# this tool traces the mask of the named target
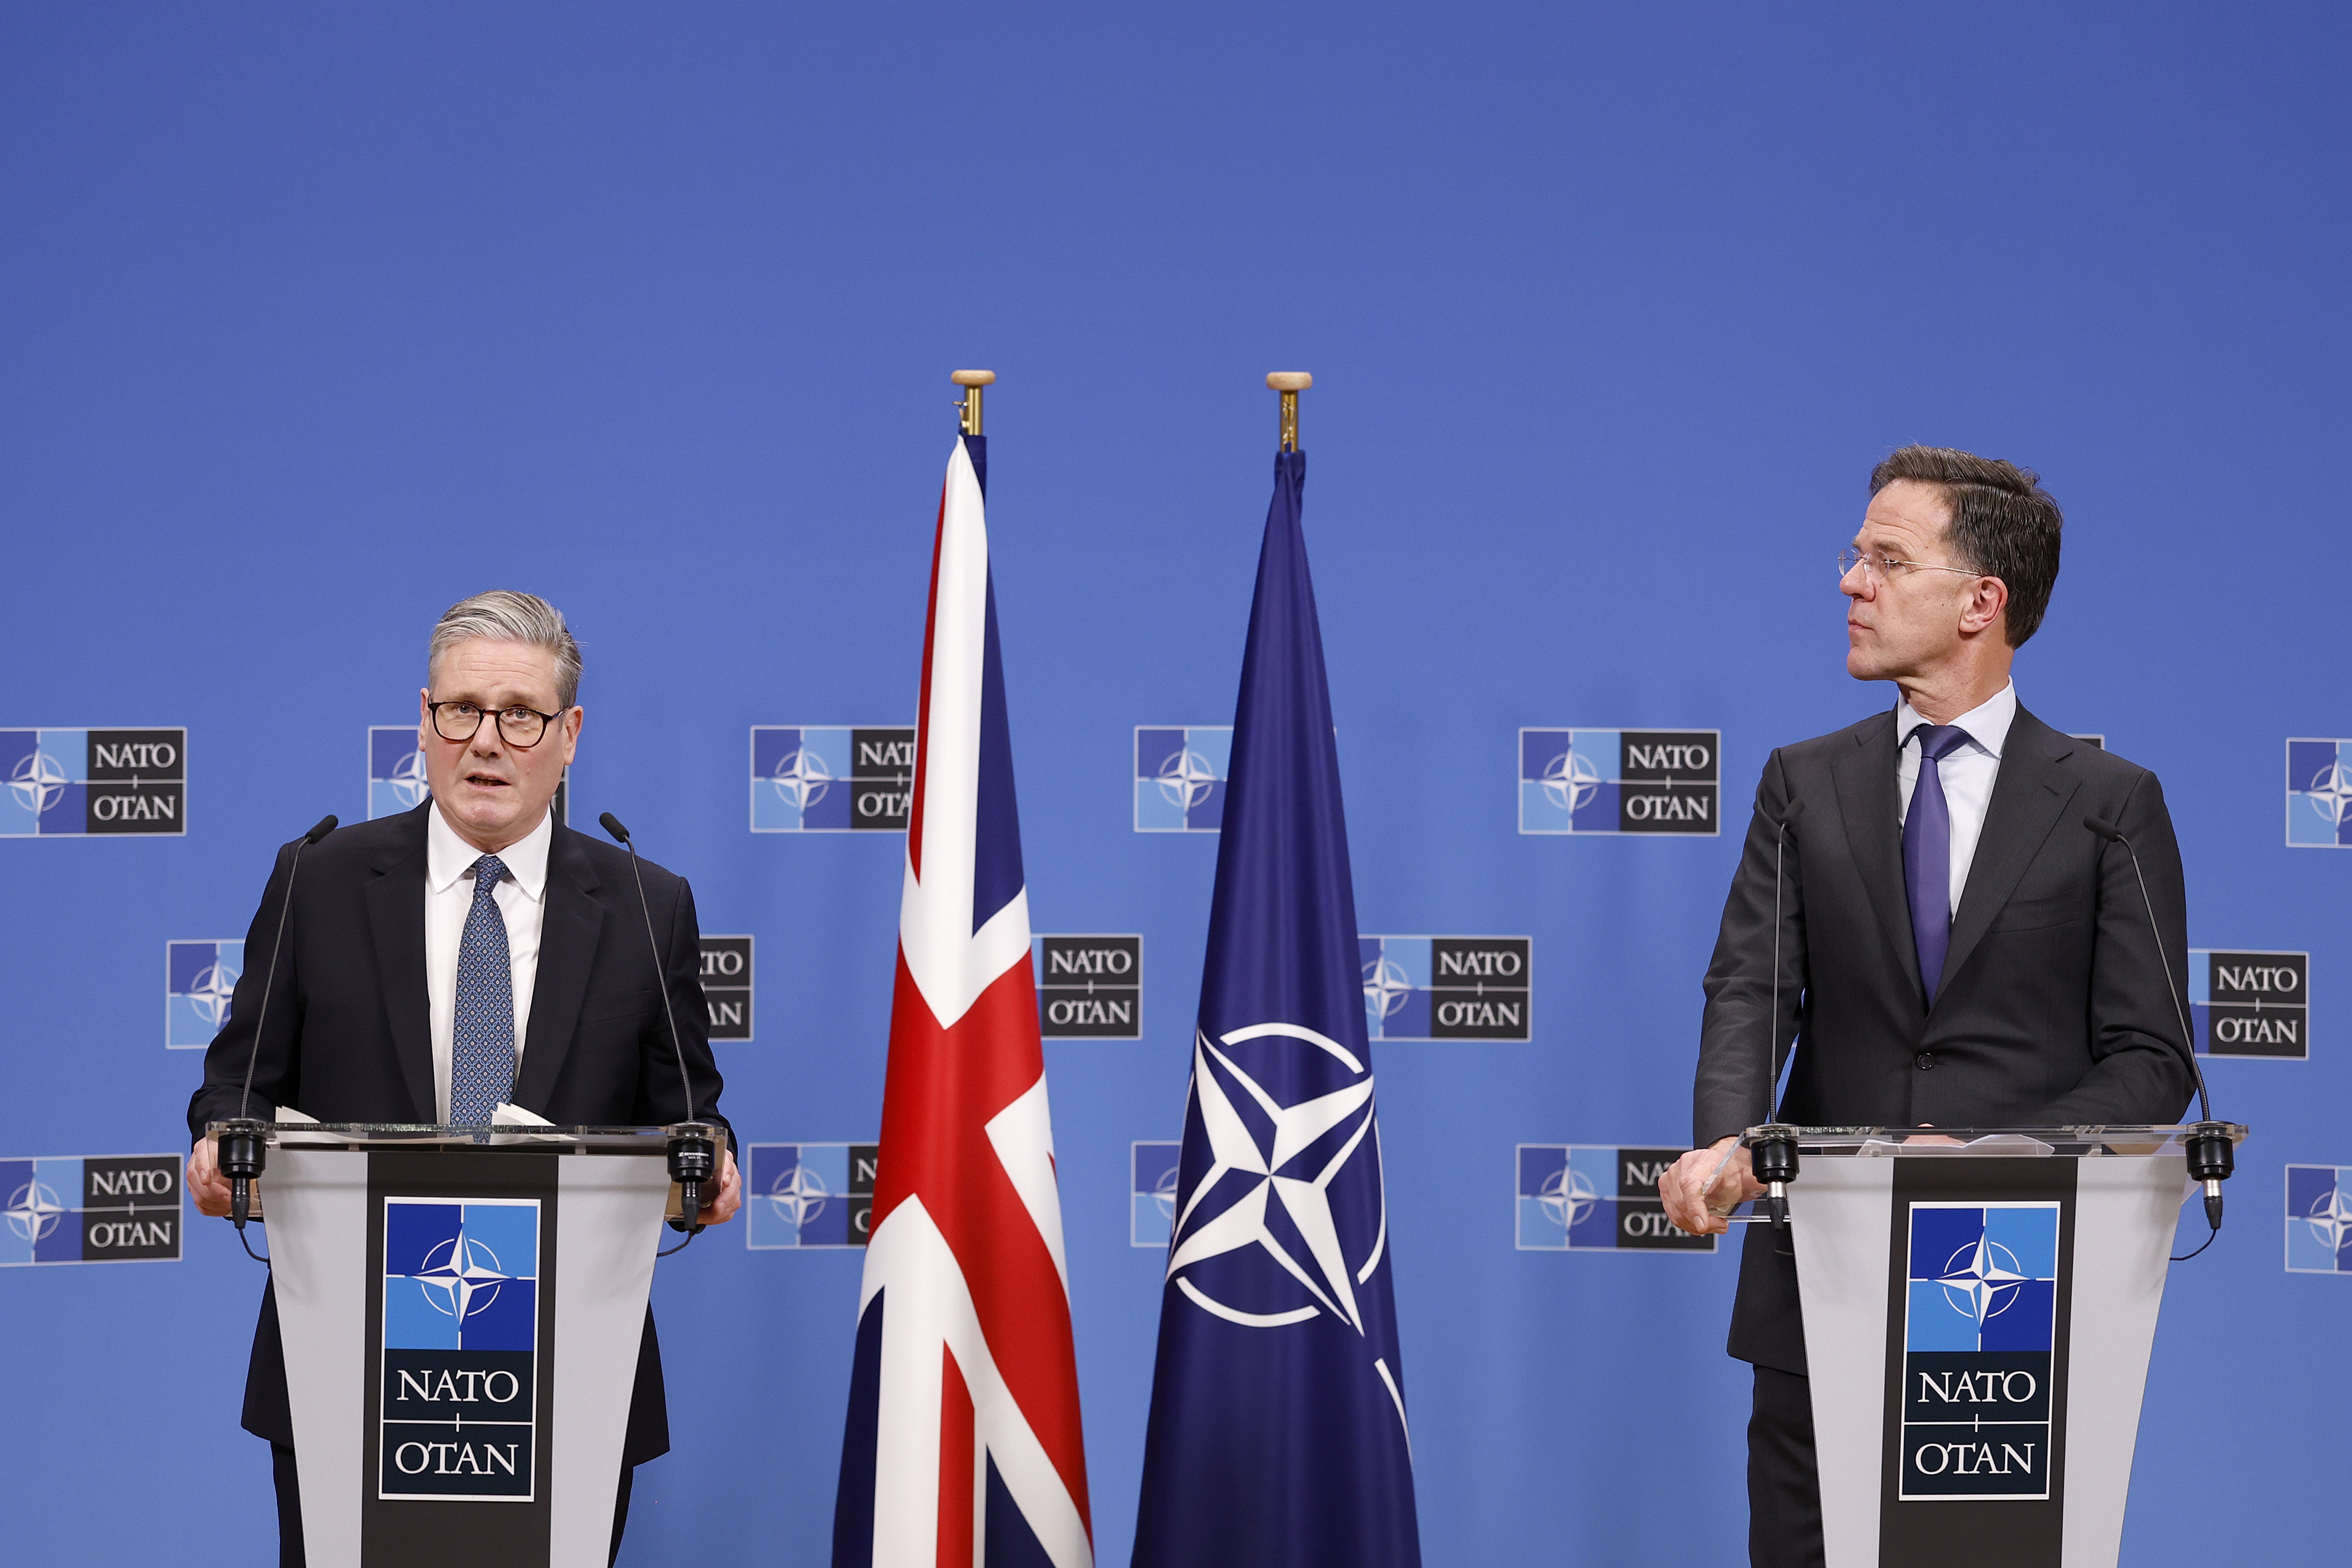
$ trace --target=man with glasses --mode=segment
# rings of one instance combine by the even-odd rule
[[[2010,674],[2015,651],[2039,626],[2058,572],[2062,514],[2031,471],[1957,450],[1909,447],[1876,466],[1863,524],[1840,561],[1853,678],[1896,683],[1895,705],[1843,731],[1776,750],[1767,763],[1709,971],[1695,1095],[1696,1143],[1659,1182],[1670,1218],[1688,1233],[1725,1234],[1729,1209],[1761,1194],[1738,1133],[1768,1119],[1804,1125],[2005,1126],[2169,1122],[2184,1110],[2191,1087],[2163,963],[2186,973],[2185,886],[2173,827],[2154,773],[2047,726],[2020,705]],[[1796,1263],[1763,1226],[1748,1226],[1727,1350],[1755,1367],[1748,1466],[1753,1564],[1821,1564],[1824,1550]],[[2094,813],[2117,824],[2139,850],[2162,952],[2127,859],[2082,826]],[[1784,1062],[1788,1084],[1774,1114],[1772,1068]]]
[[[418,737],[432,796],[409,813],[338,830],[306,852],[285,932],[267,1032],[256,1047],[254,1029],[269,966],[247,965],[190,1107],[189,1190],[202,1214],[227,1215],[231,1191],[203,1133],[207,1122],[237,1116],[249,1055],[253,1114],[268,1120],[284,1106],[324,1121],[488,1124],[504,1102],[562,1124],[668,1124],[688,1113],[663,1007],[667,992],[700,1116],[715,1122],[721,1083],[708,1041],[695,902],[685,880],[645,861],[645,894],[664,959],[657,973],[626,853],[554,822],[550,806],[576,751],[585,712],[576,702],[581,655],[560,611],[533,595],[491,591],[453,605],[432,632]],[[284,1565],[304,1562],[293,1438],[274,1291],[266,1289],[247,1385],[243,1426],[272,1444]],[[612,1539],[617,1555],[635,1466],[669,1448],[658,1347],[648,1311],[641,1344]],[[247,939],[249,953],[270,952],[290,876],[291,846],[281,851]],[[725,1223],[740,1205],[740,1180],[730,1149],[703,1222]]]

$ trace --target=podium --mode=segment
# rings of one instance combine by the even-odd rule
[[[295,1436],[307,1561],[316,1568],[471,1568],[475,1564],[602,1568],[608,1557],[620,1464],[658,1237],[676,1199],[665,1159],[670,1131],[658,1128],[460,1128],[299,1122],[269,1130],[266,1173],[254,1184],[267,1227]]]
[[[1809,1360],[1828,1568],[1930,1568],[1998,1563],[2004,1568],[2110,1568],[2116,1563],[2146,1374],[2178,1219],[2188,1191],[2184,1126],[2047,1129],[1797,1129],[1800,1173],[1786,1187]]]

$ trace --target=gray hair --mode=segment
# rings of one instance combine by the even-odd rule
[[[478,638],[518,643],[543,649],[554,658],[559,707],[567,710],[575,703],[582,668],[581,652],[560,610],[536,595],[495,589],[463,600],[446,610],[432,632],[428,647],[428,685],[432,668],[441,656],[461,643]]]

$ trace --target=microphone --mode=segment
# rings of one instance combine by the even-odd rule
[[[2129,855],[2180,1028],[2182,1051],[2191,1069],[2202,1120],[2193,1127],[2186,1146],[2189,1173],[2202,1184],[2204,1207],[2211,1231],[2217,1234],[2224,1213],[2221,1183],[2233,1173],[2234,1151],[2226,1125],[2212,1120],[2206,1083],[2193,1047],[2193,1036],[2179,989],[2172,974],[2144,877],[2130,840],[2114,823],[2094,813],[2082,818],[2082,826],[2103,840],[2123,846]]]
[[[1790,826],[1804,810],[1802,798],[1791,799],[1775,826],[1775,880],[1771,1004],[1769,1017],[1768,1076],[1764,1085],[1764,1121],[1769,1131],[1753,1144],[1753,1167],[1757,1178],[1767,1185],[1764,1212],[1776,1236],[1776,1245],[1786,1241],[1790,1222],[1785,1186],[1798,1175],[1798,1152],[1793,1130],[1772,1123],[1773,1098],[1780,1073],[1778,999],[1781,977],[1780,951],[1784,849]]]
[[[664,1010],[685,1097],[687,1121],[672,1133],[667,1152],[669,1173],[680,1188],[680,1217],[668,1223],[690,1238],[707,1227],[697,1219],[702,1206],[702,1187],[715,1179],[718,1164],[712,1127],[697,1121],[691,1085],[670,1000],[666,964],[653,926],[637,857],[629,830],[608,810],[598,818],[605,831],[629,852],[649,945],[664,1002]]]
[[[232,1198],[230,1217],[250,1256],[250,1242],[244,1242],[243,1231],[250,1216],[251,1183],[262,1173],[266,1161],[264,1140],[268,1125],[249,1117],[250,1088],[290,908],[302,850],[320,841],[338,826],[338,818],[331,814],[324,817],[295,843],[285,895],[275,936],[241,1091],[238,1116],[225,1123],[217,1140],[216,1154],[219,1169],[231,1179]]]

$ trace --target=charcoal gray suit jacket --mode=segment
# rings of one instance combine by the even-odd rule
[[[1789,1073],[1777,1120],[1806,1125],[1969,1126],[2172,1122],[2189,1103],[2192,1084],[2157,940],[2177,980],[2186,982],[2185,887],[2179,849],[2158,782],[2151,772],[2052,729],[2020,706],[2010,730],[1931,1009],[1925,1000],[1908,910],[1901,852],[1896,736],[1893,711],[1774,752],[1767,763],[1709,969],[1695,1098],[1694,1140],[1700,1147],[1767,1119],[1769,1030],[1776,1027]],[[1748,1226],[1728,1348],[1734,1357],[1791,1373],[1807,1370],[1794,1262],[1774,1250],[1768,1226]],[[1771,1021],[1775,830],[1792,800],[1805,805],[1788,831],[1782,863],[1780,1019]],[[2153,931],[2128,856],[2082,826],[2091,813],[2117,825],[2137,847],[2156,915]]]

